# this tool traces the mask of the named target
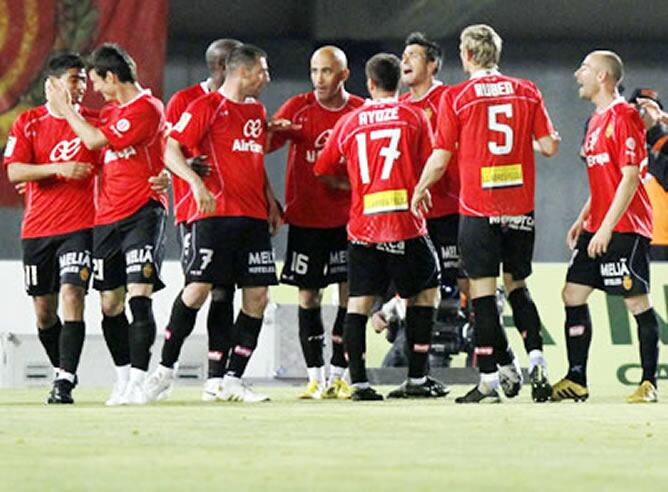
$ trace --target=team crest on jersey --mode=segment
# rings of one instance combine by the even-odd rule
[[[432,111],[431,107],[426,107],[425,109],[424,107],[424,112],[427,118],[430,122],[433,115],[433,109]]]
[[[4,153],[4,157],[8,158],[12,155],[16,144],[17,139],[13,136],[9,136],[6,145]]]
[[[606,138],[610,138],[612,135],[614,131],[614,128],[613,123],[610,123],[606,129],[605,134]]]
[[[81,148],[81,139],[77,137],[71,140],[62,140],[55,145],[52,150],[49,157],[51,162],[59,162],[57,161],[65,162],[73,160],[74,158],[79,152]]]

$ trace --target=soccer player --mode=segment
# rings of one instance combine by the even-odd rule
[[[271,151],[277,150],[290,140],[290,148],[287,167],[285,221],[289,224],[288,245],[280,282],[299,287],[299,338],[307,368],[309,383],[300,398],[309,399],[332,398],[350,398],[350,389],[343,378],[347,366],[343,346],[343,326],[348,295],[347,272],[347,236],[345,228],[348,218],[350,203],[350,191],[332,188],[314,176],[313,167],[335,124],[340,118],[363,104],[363,98],[348,94],[344,85],[349,76],[346,55],[340,48],[325,45],[314,52],[310,62],[311,81],[315,90],[289,98],[274,115],[275,120],[283,119],[291,121],[299,129],[273,134],[269,146]],[[332,354],[329,380],[325,386],[323,351],[324,330],[321,312],[322,288],[337,282],[339,290],[339,307],[332,331]]]
[[[170,133],[167,144],[166,159],[169,165],[175,162],[185,163],[182,146],[191,149],[194,155],[206,154],[213,165],[212,173],[204,179],[205,185],[215,197],[215,209],[210,213],[191,212],[187,222],[192,223],[192,235],[185,289],[176,296],[167,328],[160,365],[147,381],[147,395],[155,400],[170,387],[174,378],[174,367],[185,339],[193,330],[198,311],[215,285],[239,285],[242,290],[242,306],[235,323],[233,345],[219,399],[249,402],[266,401],[269,397],[254,392],[240,380],[257,343],[268,298],[268,286],[277,284],[268,220],[269,205],[265,192],[264,148],[266,139],[266,109],[256,99],[269,81],[266,53],[256,47],[246,44],[232,50],[226,60],[226,78],[220,89],[199,98],[190,104]]]
[[[432,200],[432,207],[426,215],[429,234],[438,254],[441,271],[441,297],[451,297],[458,292],[455,288],[459,284],[460,290],[466,292],[468,288],[466,280],[460,267],[457,237],[459,218],[459,172],[454,153],[443,176],[430,189]],[[408,35],[405,41],[405,46],[402,58],[402,84],[408,87],[409,91],[400,96],[400,100],[424,111],[434,132],[437,127],[437,116],[440,99],[448,87],[434,77],[441,68],[442,58],[442,51],[439,45],[421,33],[415,32]]]
[[[11,128],[3,160],[10,181],[14,183],[26,182],[26,203],[21,232],[26,291],[32,297],[37,320],[39,338],[57,374],[47,402],[57,404],[73,403],[72,390],[76,384],[76,373],[85,336],[84,301],[92,271],[91,257],[93,224],[95,215],[94,198],[94,178],[99,153],[87,149],[56,108],[48,103],[20,114]],[[80,105],[86,90],[87,78],[84,62],[77,53],[63,53],[52,58],[47,65],[47,76],[56,78],[62,83],[74,104],[72,109],[88,120],[96,118],[97,114]],[[60,295],[64,324],[57,314]]]
[[[395,55],[381,53],[372,57],[366,64],[367,87],[372,98],[368,103],[340,119],[316,163],[314,174],[325,177],[333,184],[340,183],[341,158],[345,159],[347,174],[352,190],[352,199],[348,227],[348,274],[350,294],[344,325],[344,341],[353,389],[352,400],[380,400],[384,398],[369,385],[365,368],[366,328],[368,317],[376,296],[383,295],[392,280],[400,297],[407,299],[406,322],[406,335],[410,351],[407,387],[411,386],[411,393],[429,397],[446,396],[443,386],[427,376],[427,361],[439,282],[439,271],[434,249],[428,236],[425,219],[412,216],[410,209],[411,193],[432,148],[432,132],[424,112],[397,101],[401,74],[400,61]]]
[[[583,147],[590,187],[590,197],[567,234],[567,243],[573,253],[562,295],[566,313],[565,333],[569,367],[566,377],[553,386],[552,400],[559,401],[564,399],[585,400],[589,397],[586,372],[592,327],[587,301],[593,289],[601,289],[609,295],[622,295],[627,308],[637,321],[642,371],[641,384],[627,400],[632,403],[657,402],[656,377],[658,362],[658,320],[649,300],[649,245],[652,229],[651,206],[645,189],[640,183],[640,166],[647,157],[645,128],[637,110],[620,96],[618,88],[623,78],[623,64],[619,56],[612,51],[594,51],[587,55],[574,75],[580,87],[578,96],[596,106],[588,125]]]
[[[455,400],[459,403],[500,402],[496,389],[500,383],[507,397],[514,397],[519,392],[522,380],[518,364],[511,351],[497,311],[496,288],[499,266],[503,262],[503,280],[516,324],[522,334],[529,357],[533,400],[544,401],[550,397],[550,388],[547,382],[538,311],[528,292],[525,280],[530,274],[534,240],[534,184],[535,178],[533,141],[544,156],[553,156],[558,150],[558,137],[552,126],[539,90],[532,82],[503,75],[498,71],[502,40],[488,25],[472,25],[461,32],[460,55],[464,71],[470,75],[470,79],[447,90],[440,104],[436,147],[426,166],[413,196],[412,209],[418,215],[432,203],[428,188],[444,174],[453,153],[457,151],[460,174],[460,205],[459,244],[464,268],[470,279],[470,294],[476,320],[475,335],[475,350],[481,375],[480,383],[464,396]]]
[[[204,385],[202,396],[203,401],[215,401],[222,390],[222,382],[231,345],[231,333],[234,322],[233,313],[234,286],[215,286],[211,292],[211,300],[207,320],[208,344],[208,377]],[[225,60],[232,49],[241,46],[242,42],[232,39],[220,39],[211,43],[206,51],[205,58],[210,75],[207,80],[193,85],[174,94],[166,106],[166,118],[169,129],[174,127],[189,104],[198,98],[216,91],[222,86],[225,78]],[[182,249],[181,261],[184,275],[187,269],[188,249],[191,244],[191,229],[187,222],[192,200],[192,195],[188,183],[177,176],[173,176],[172,186],[175,220]],[[184,157],[192,157],[187,149],[183,149]]]
[[[113,44],[104,44],[92,53],[90,75],[94,88],[109,103],[101,110],[99,126],[94,126],[77,113],[63,85],[50,78],[46,85],[49,104],[63,117],[88,149],[103,149],[103,167],[93,234],[94,287],[100,291],[103,315],[103,332],[117,369],[118,379],[107,405],[147,403],[143,386],[150,359],[150,349],[156,336],[150,295],[164,286],[158,276],[163,254],[167,194],[152,191],[148,177],[163,171],[164,125],[163,104],[137,83],[135,63],[123,49]],[[126,288],[133,320],[129,326],[124,312]]]

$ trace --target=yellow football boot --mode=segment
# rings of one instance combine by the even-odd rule
[[[337,378],[329,384],[325,389],[322,394],[322,399],[337,399],[346,400],[351,398],[352,394],[352,390],[346,381],[342,378]]]
[[[641,383],[633,393],[626,398],[626,403],[654,403],[658,402],[658,393],[656,387],[649,381],[646,380]]]
[[[318,400],[322,398],[323,388],[321,382],[316,380],[313,380],[308,383],[306,388],[304,392],[299,396],[299,399],[311,399]]]
[[[568,399],[571,399],[577,402],[580,401],[585,401],[589,396],[588,388],[566,378],[565,378],[555,384],[552,388],[551,401],[560,401]]]

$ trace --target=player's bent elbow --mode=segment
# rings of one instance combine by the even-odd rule
[[[25,177],[22,172],[18,168],[18,166],[14,164],[10,164],[7,169],[7,173],[8,179],[12,184],[17,184],[26,181]]]
[[[559,151],[560,141],[556,138],[552,136],[541,138],[538,142],[542,155],[546,157],[552,157],[556,155]]]

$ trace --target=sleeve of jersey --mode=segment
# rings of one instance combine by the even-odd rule
[[[337,168],[341,162],[342,155],[340,150],[339,143],[342,125],[346,117],[339,119],[319,156],[314,167],[314,173],[316,176],[329,175],[337,175]]]
[[[162,116],[160,112],[151,105],[134,103],[129,110],[124,112],[121,118],[115,120],[111,120],[99,127],[109,142],[109,145],[116,150],[121,150],[132,145],[136,145],[152,137],[159,130]]]
[[[273,120],[280,119],[286,119],[292,121],[296,108],[296,101],[294,98],[285,102],[275,113],[272,118]],[[279,131],[273,133],[268,151],[269,153],[279,149],[289,140],[293,137],[293,132],[289,131]]]
[[[441,98],[439,105],[435,143],[434,147],[452,152],[455,151],[459,136],[459,122],[454,110],[453,103],[450,90],[446,90]]]
[[[539,139],[554,134],[554,128],[547,112],[543,98],[539,90],[536,87],[536,95],[539,101],[534,116],[533,132],[534,138]]]
[[[644,127],[642,121],[637,113],[633,109],[633,113],[629,112],[623,113],[615,122],[616,151],[617,155],[615,161],[619,163],[620,167],[629,166],[640,166],[647,156],[645,142],[646,137]]]
[[[3,162],[5,166],[14,163],[33,163],[34,159],[34,155],[32,145],[25,133],[25,122],[22,118],[18,118],[14,123],[10,130],[4,152],[4,157]]]
[[[168,125],[170,129],[177,123],[181,115],[185,110],[187,106],[183,104],[183,99],[177,95],[170,99],[166,107],[165,112],[166,120]]]
[[[187,148],[196,148],[204,136],[208,128],[208,124],[211,117],[211,110],[209,105],[203,97],[190,103],[180,117],[178,121],[170,132],[169,136],[177,141]]]

